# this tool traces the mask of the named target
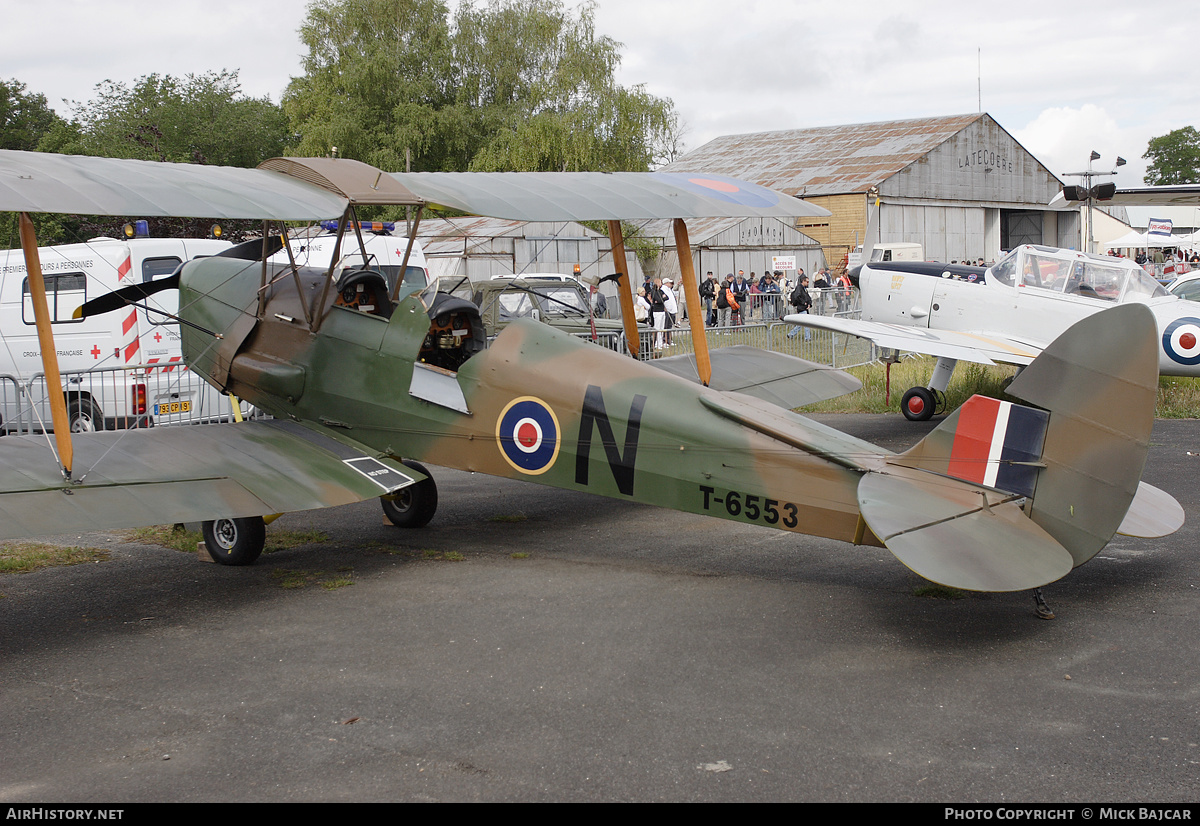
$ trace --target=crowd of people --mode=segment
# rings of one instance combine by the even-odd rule
[[[844,271],[835,277],[827,267],[822,267],[811,284],[803,268],[796,269],[794,279],[779,270],[762,273],[761,277],[752,271],[748,277],[742,269],[735,275],[729,272],[720,282],[710,270],[698,287],[705,327],[734,327],[758,321],[769,322],[795,312],[844,312],[851,304],[852,284]],[[686,313],[682,292],[671,277],[647,279],[637,291],[634,311],[636,320],[656,330],[653,347],[658,351],[670,345],[672,330]]]

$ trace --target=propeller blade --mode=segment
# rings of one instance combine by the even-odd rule
[[[85,302],[76,309],[73,314],[74,319],[86,318],[119,309],[133,303],[144,300],[151,295],[169,289],[178,289],[180,282],[180,270],[176,269],[174,273],[166,277],[141,284],[134,284]]]
[[[225,257],[251,261],[259,261],[276,253],[283,248],[282,236],[274,235],[267,237],[267,248],[264,256],[263,239],[255,239],[238,244],[216,254],[216,257]]]

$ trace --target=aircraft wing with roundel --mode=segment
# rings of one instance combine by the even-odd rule
[[[64,482],[44,436],[6,436],[3,440],[5,473],[0,474],[0,538],[13,538],[148,525],[255,516],[347,504],[389,494],[422,480],[423,475],[395,461],[377,458],[377,453],[294,422],[278,421],[233,423],[74,434],[77,485]]]
[[[827,210],[788,195],[727,176],[704,173],[561,172],[471,173],[395,173],[391,176],[427,202],[473,214],[517,220],[542,221],[740,217],[802,217],[831,215]]]
[[[1043,346],[992,333],[937,330],[911,327],[881,322],[874,322],[806,314],[785,315],[784,321],[802,326],[828,330],[867,339],[884,348],[989,365],[999,363],[1017,365],[1028,365],[1042,352]]]

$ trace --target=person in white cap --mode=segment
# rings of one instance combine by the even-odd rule
[[[668,346],[671,344],[671,335],[669,331],[675,326],[675,322],[678,312],[678,302],[674,293],[674,281],[669,277],[663,280],[663,284],[664,306],[666,311],[665,328],[664,340],[662,343]]]

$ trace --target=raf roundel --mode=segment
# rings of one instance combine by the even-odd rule
[[[545,472],[553,465],[559,452],[560,442],[560,428],[556,416],[546,403],[532,396],[516,398],[504,408],[497,420],[496,436],[499,448],[506,461],[517,470],[528,475],[537,475]]]
[[[1200,363],[1200,319],[1192,317],[1183,317],[1172,322],[1163,333],[1162,341],[1163,349],[1172,360],[1183,365],[1194,365]]]

